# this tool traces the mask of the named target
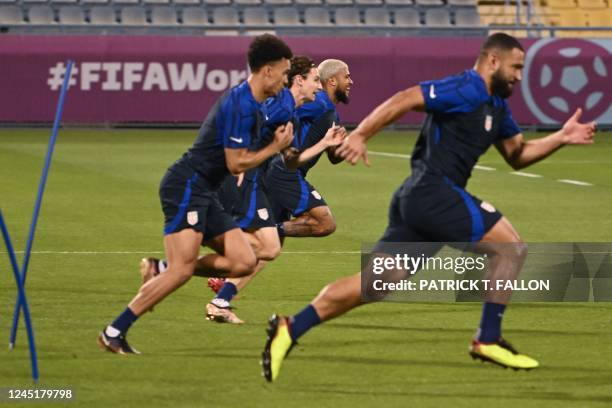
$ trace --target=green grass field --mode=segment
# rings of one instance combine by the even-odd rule
[[[138,262],[144,255],[162,255],[162,216],[157,194],[158,184],[167,166],[193,142],[194,130],[109,130],[69,129],[60,132],[40,219],[27,284],[39,354],[42,387],[72,387],[77,398],[70,406],[97,407],[119,406],[240,407],[481,407],[612,407],[612,304],[537,303],[512,305],[504,319],[505,335],[522,350],[540,359],[542,368],[529,372],[517,372],[475,362],[467,356],[467,347],[481,316],[479,304],[371,304],[309,332],[285,363],[279,381],[271,386],[260,376],[259,357],[265,341],[265,323],[271,312],[294,313],[303,307],[326,283],[359,270],[359,254],[337,253],[359,251],[362,243],[376,240],[385,228],[388,201],[393,191],[410,171],[406,158],[372,155],[372,167],[340,165],[334,168],[323,160],[309,177],[333,209],[339,227],[334,235],[321,239],[289,239],[284,251],[241,295],[236,313],[248,322],[242,326],[217,325],[204,320],[204,306],[210,297],[205,280],[195,278],[137,323],[130,332],[130,342],[145,354],[128,358],[101,352],[96,345],[96,334],[123,309],[139,287]],[[493,149],[479,163],[496,171],[475,170],[468,188],[474,194],[496,205],[513,223],[526,242],[612,241],[612,134],[599,133],[595,146],[564,148],[546,161],[525,171],[542,174],[542,178],[517,177]],[[0,130],[0,203],[18,251],[24,248],[49,130]],[[21,324],[16,351],[0,347],[0,387],[31,387],[26,335]],[[0,344],[7,344],[16,290],[4,247],[0,249]],[[372,140],[371,151],[410,154],[415,140],[414,132],[388,132]],[[572,179],[594,184],[583,186],[559,183],[557,179]]]

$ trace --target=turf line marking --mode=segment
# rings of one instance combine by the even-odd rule
[[[534,178],[540,178],[543,176],[536,174],[524,172],[510,172],[510,174],[520,176]]]
[[[485,166],[479,165],[475,165],[474,168],[479,170],[490,171],[495,171],[496,169],[496,168]]]
[[[558,182],[576,185],[583,186],[593,186],[593,184],[591,183],[574,180],[568,179],[559,179]]]
[[[389,153],[387,152],[369,151],[368,152],[369,155],[379,156],[390,157],[406,159],[410,159],[412,155],[407,154]]]
[[[392,153],[386,152],[372,151],[368,151],[369,156],[370,155],[377,156],[389,157],[405,159],[410,159],[412,155],[406,154]],[[492,167],[485,166],[479,165],[477,165],[473,167],[479,170],[490,171],[495,171],[496,169]]]

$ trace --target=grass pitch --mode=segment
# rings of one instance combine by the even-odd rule
[[[39,222],[27,283],[40,361],[41,387],[70,387],[76,396],[69,406],[290,407],[441,407],[608,407],[612,405],[612,304],[511,304],[504,319],[504,333],[519,349],[538,358],[543,368],[529,372],[516,372],[471,361],[466,349],[480,318],[480,304],[381,304],[365,306],[309,332],[285,363],[278,382],[270,386],[260,375],[259,358],[265,339],[266,320],[272,312],[293,313],[302,308],[327,282],[358,271],[360,243],[375,241],[384,230],[390,194],[410,172],[406,158],[371,155],[372,167],[340,165],[333,168],[324,158],[308,177],[331,205],[339,227],[335,234],[323,239],[287,239],[284,254],[257,277],[236,302],[237,314],[248,322],[242,327],[214,324],[204,320],[204,306],[211,296],[203,279],[195,278],[135,324],[128,339],[145,354],[134,358],[102,353],[94,342],[99,331],[124,308],[139,287],[138,262],[143,255],[161,255],[163,219],[157,195],[158,184],[165,170],[193,141],[196,131],[67,129],[60,132]],[[549,159],[525,171],[543,176],[530,178],[514,175],[493,148],[478,163],[496,170],[475,170],[467,189],[498,207],[513,223],[526,241],[612,241],[612,134],[600,133],[594,146],[564,148]],[[47,143],[49,130],[0,130],[0,203],[17,249],[23,250]],[[31,387],[26,334],[21,323],[16,351],[0,350],[0,387]],[[0,343],[8,339],[16,290],[4,248],[0,249]],[[415,140],[415,132],[388,132],[373,139],[369,147],[372,151],[410,154]],[[592,183],[589,187],[561,183],[560,178]]]

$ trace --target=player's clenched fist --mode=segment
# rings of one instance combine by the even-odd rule
[[[278,127],[275,132],[274,137],[274,142],[278,148],[279,151],[281,151],[288,147],[291,143],[294,137],[293,132],[293,125],[291,121],[286,124]]]

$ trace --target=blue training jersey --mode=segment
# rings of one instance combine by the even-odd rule
[[[304,104],[297,109],[296,114],[298,125],[293,142],[293,146],[300,151],[303,151],[319,142],[334,122],[338,125],[339,119],[336,107],[329,97],[326,91],[322,90],[315,93],[315,100]],[[300,167],[299,171],[305,176],[310,169],[317,163],[322,153]]]
[[[260,130],[264,121],[260,103],[255,100],[248,83],[245,81],[224,93],[210,110],[200,129],[193,146],[185,153],[180,161],[185,161],[205,179],[211,188],[216,189],[229,173],[226,163],[224,148],[235,149],[248,148],[259,143]]]
[[[478,159],[495,142],[518,135],[521,131],[513,118],[506,100],[496,95],[489,95],[484,80],[475,70],[467,70],[462,73],[439,80],[427,81],[420,83],[425,102],[427,117],[423,125],[413,153],[411,162],[413,175],[417,176],[424,173],[447,177],[461,187],[465,186]]]

